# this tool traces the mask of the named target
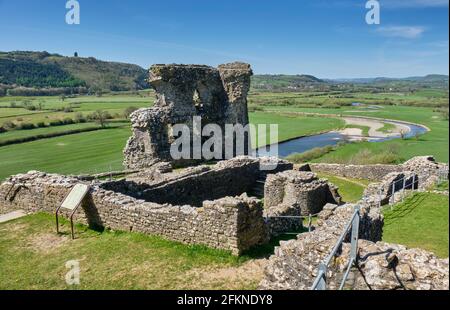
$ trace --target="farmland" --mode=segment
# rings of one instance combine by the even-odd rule
[[[30,170],[40,170],[52,172],[76,174],[101,172],[122,169],[122,150],[131,132],[130,126],[125,114],[125,110],[152,106],[154,94],[151,90],[138,92],[114,93],[102,96],[46,97],[0,97],[0,127],[14,126],[0,134],[0,145],[6,142],[15,144],[0,146],[0,178]],[[417,155],[435,155],[439,161],[448,161],[448,122],[437,107],[443,105],[448,98],[445,92],[437,90],[402,96],[391,93],[389,98],[397,105],[357,106],[348,106],[349,101],[367,102],[374,105],[380,97],[387,94],[352,94],[360,98],[334,98],[338,95],[308,92],[302,93],[288,93],[252,92],[249,98],[250,119],[253,124],[279,124],[279,141],[346,127],[344,123],[338,116],[368,116],[401,120],[427,125],[432,130],[421,137],[404,140],[398,139],[392,141],[377,143],[362,142],[345,144],[313,160],[323,162],[348,162],[355,158],[363,149],[376,154],[390,147],[399,151],[396,161],[402,161]],[[90,116],[100,110],[107,112],[110,118],[104,128]],[[436,107],[416,107],[419,100],[425,101],[429,96],[433,96],[431,101]],[[329,102],[342,103],[346,105],[329,107]],[[32,124],[32,130],[21,129],[25,124]],[[305,113],[329,114],[326,118]],[[42,139],[48,135],[62,135],[57,137]],[[34,137],[36,141],[21,142]],[[412,106],[398,106],[403,102]],[[56,122],[59,126],[49,126]],[[387,131],[391,128],[383,128]]]

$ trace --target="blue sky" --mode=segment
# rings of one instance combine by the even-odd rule
[[[81,8],[81,25],[69,25],[65,24],[66,0],[0,0],[0,27],[2,34],[0,41],[0,51],[23,50],[44,50],[70,56],[77,50],[81,56],[91,56],[104,60],[135,63],[147,68],[154,63],[196,63],[212,65],[238,60],[251,63],[256,73],[310,74],[323,78],[374,77],[378,76],[401,77],[433,73],[448,74],[449,41],[448,24],[448,0],[381,0],[381,25],[369,25],[365,23],[366,0],[161,0],[79,0]]]

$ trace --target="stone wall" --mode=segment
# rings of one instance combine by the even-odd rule
[[[152,186],[142,192],[142,199],[149,201],[160,203],[169,203],[179,205],[187,204],[195,206],[201,206],[203,201],[217,199],[223,197],[240,195],[245,192],[249,192],[257,180],[259,173],[259,160],[243,157],[221,162],[216,165],[197,174],[193,174],[175,179],[163,184],[156,186]]]
[[[443,163],[437,163],[433,156],[417,156],[400,165],[384,165],[380,164],[376,165],[355,165],[337,164],[317,163],[313,163],[309,165],[312,171],[325,173],[349,178],[360,179],[364,179],[372,181],[380,181],[387,175],[394,172],[401,172],[408,171],[417,173],[422,181],[426,181],[429,177],[434,176],[446,170],[448,174],[448,165]]]
[[[238,197],[227,197],[212,201],[205,201],[201,207],[183,206],[175,206],[168,204],[158,204],[137,199],[115,192],[102,189],[101,184],[93,183],[90,193],[76,214],[75,221],[87,224],[91,226],[109,228],[114,230],[131,231],[159,235],[169,239],[189,244],[201,244],[215,248],[229,250],[237,255],[253,246],[267,241],[267,231],[262,217],[263,209],[260,201],[243,195]],[[0,215],[14,210],[21,209],[29,213],[41,212],[54,213],[74,184],[79,183],[79,179],[57,175],[38,172],[31,172],[27,174],[13,176],[0,185]],[[67,216],[68,212],[62,212],[62,216]]]
[[[150,68],[150,83],[156,92],[156,102],[152,108],[138,110],[131,115],[133,135],[128,141],[124,152],[125,158],[124,165],[129,168],[144,168],[152,166],[157,161],[172,161],[182,165],[185,160],[174,160],[170,154],[170,146],[175,141],[177,133],[173,133],[173,126],[177,124],[185,124],[191,129],[190,133],[193,133],[193,116],[201,117],[203,126],[212,123],[218,125],[225,134],[225,124],[240,124],[245,126],[249,123],[247,105],[247,94],[250,88],[250,79],[252,72],[250,65],[243,63],[222,64],[218,68],[196,65],[155,65]],[[202,127],[197,131],[201,133]],[[191,146],[195,144],[191,141]]]
[[[265,186],[265,209],[269,209],[276,206],[281,205],[295,206],[298,210],[298,215],[302,215],[306,216],[320,212],[326,203],[339,203],[340,197],[334,196],[338,193],[326,180],[318,179],[316,174],[309,172],[296,171],[290,170],[268,176]]]
[[[379,181],[386,175],[393,172],[398,172],[403,170],[402,166],[396,165],[356,165],[336,164],[314,163],[310,164],[311,170],[318,173],[319,172],[335,175],[348,178],[359,179],[366,179],[372,181]]]
[[[391,202],[394,203],[395,193],[405,190],[417,190],[421,181],[419,177],[416,173],[408,171],[403,172],[394,172],[390,173],[383,178],[380,182],[375,183],[371,183],[365,190],[362,199],[367,202],[369,202],[373,205],[381,206],[387,204]]]
[[[254,158],[246,156],[241,156],[227,161],[222,161],[213,166],[207,166],[207,165],[192,167],[168,173],[159,173],[154,169],[150,169],[145,172],[130,176],[123,180],[103,183],[102,188],[122,193],[137,198],[152,202],[161,203],[167,203],[179,205],[188,204],[194,206],[201,206],[203,201],[217,199],[223,197],[240,195],[245,192],[247,193],[252,192],[258,180],[264,179],[269,175],[274,173],[292,168],[292,165],[282,160],[277,159],[271,162],[277,164],[276,169],[268,171],[260,170],[261,165],[265,165],[268,158]]]
[[[352,268],[344,289],[355,290],[388,290],[401,289],[428,290],[432,289],[445,290],[449,289],[449,264],[448,259],[439,259],[431,253],[420,249],[408,249],[404,246],[379,242],[383,223],[383,218],[377,209],[373,210],[368,206],[363,205],[361,211],[362,219],[360,229],[359,252],[357,260],[358,268]],[[264,277],[260,285],[260,289],[291,290],[309,290],[317,275],[319,265],[331,252],[340,235],[344,231],[344,227],[349,221],[354,209],[352,205],[339,206],[327,206],[321,214],[315,231],[298,235],[297,239],[281,243],[270,258],[264,273]],[[327,274],[327,289],[337,289],[344,274],[350,251],[350,244],[345,242],[330,265]]]

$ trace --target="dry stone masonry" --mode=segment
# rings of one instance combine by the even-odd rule
[[[448,166],[438,163],[430,156],[414,158],[402,165],[372,165],[364,166],[327,164],[293,165],[283,160],[242,156],[212,165],[203,165],[177,170],[172,168],[186,162],[173,160],[169,149],[175,140],[174,125],[187,124],[193,133],[193,117],[201,117],[203,126],[214,122],[225,132],[224,124],[245,125],[249,124],[247,100],[252,72],[250,65],[243,63],[222,64],[217,68],[195,65],[155,65],[151,67],[149,80],[156,93],[155,107],[137,110],[131,116],[133,135],[128,141],[124,151],[126,168],[136,171],[122,180],[98,181],[89,176],[75,177],[33,171],[10,177],[0,185],[0,215],[21,209],[28,213],[45,212],[53,214],[76,183],[89,184],[92,188],[75,215],[75,221],[87,224],[92,227],[152,234],[187,244],[199,244],[214,248],[227,250],[238,256],[252,247],[267,243],[273,236],[302,229],[303,224],[299,217],[319,213],[317,224],[311,232],[298,234],[297,239],[281,243],[270,259],[260,286],[264,289],[309,289],[316,277],[319,264],[331,251],[353,212],[355,205],[342,205],[337,187],[323,179],[319,179],[314,172],[325,172],[346,177],[366,179],[378,182],[369,186],[359,204],[361,208],[359,268],[352,271],[347,287],[353,289],[448,289],[448,260],[441,260],[428,252],[380,242],[382,236],[383,220],[380,207],[394,192],[403,188],[403,184],[393,185],[397,181],[405,177],[405,186],[412,189],[429,187],[443,171],[448,171]],[[344,272],[350,246],[345,242],[329,269],[329,288],[336,288]],[[260,167],[277,163],[275,170],[267,171]],[[264,200],[249,196],[262,191]],[[68,212],[62,211],[61,216],[68,216]],[[222,142],[222,148],[230,147]]]
[[[136,111],[131,116],[133,135],[128,141],[124,151],[125,157],[125,166],[132,169],[150,167],[155,163],[161,161],[174,162],[170,154],[170,146],[175,140],[173,126],[177,124],[187,124],[193,133],[193,116],[201,117],[202,126],[212,123],[219,125],[225,134],[225,124],[239,124],[246,126],[249,122],[247,104],[247,95],[250,88],[250,79],[252,72],[249,64],[236,62],[228,64],[220,65],[217,69],[208,66],[194,65],[155,65],[150,68],[150,83],[156,92],[156,101],[153,107]],[[177,160],[182,164],[186,160]]]
[[[340,199],[334,186],[323,179],[319,179],[316,174],[309,172],[303,172],[290,170],[267,176],[265,187],[265,208],[269,210],[274,207],[281,205],[293,206],[297,208],[297,215],[302,215],[306,216],[320,212],[326,203],[334,203],[339,204]]]
[[[132,197],[115,191],[104,189],[105,185],[98,182],[93,182],[91,192],[75,216],[75,221],[87,224],[93,227],[109,228],[114,230],[131,231],[160,235],[169,239],[189,244],[201,244],[216,248],[229,250],[237,255],[253,246],[266,242],[268,237],[263,218],[263,209],[261,201],[243,194],[235,197],[225,197],[218,199],[204,200],[201,206],[161,204]],[[42,212],[53,213],[67,194],[76,183],[80,183],[80,179],[58,175],[32,171],[28,173],[11,177],[0,186],[0,214],[7,213],[20,208],[28,213]],[[69,216],[66,212],[62,216]]]
[[[261,200],[246,195],[256,181],[266,176],[268,172],[259,170],[260,163],[266,160],[241,156],[228,161],[220,162],[214,166],[199,166],[178,171],[174,171],[162,163],[123,180],[99,182],[95,180],[89,183],[78,178],[33,171],[26,174],[12,176],[0,185],[0,214],[22,209],[28,213],[45,212],[53,214],[73,186],[78,183],[85,183],[91,185],[90,195],[86,198],[75,217],[75,221],[95,227],[126,231],[132,231],[158,235],[188,244],[202,244],[210,247],[228,250],[237,255],[254,246],[267,242],[270,237],[268,228],[263,216],[263,208]],[[281,160],[279,167],[288,168],[292,166]],[[63,212],[62,216],[69,216]]]
[[[434,289],[441,290],[449,288],[449,259],[439,259],[432,253],[419,249],[408,249],[404,246],[380,242],[383,223],[383,219],[378,210],[373,210],[368,206],[364,206],[361,210],[361,219],[358,261],[358,268],[353,268],[344,288],[355,290],[386,290],[403,289],[426,290]],[[306,290],[310,289],[317,275],[318,267],[331,251],[353,212],[353,205],[335,206],[327,205],[321,213],[315,231],[298,235],[296,240],[282,242],[268,262],[263,280],[260,284],[260,289],[291,290]],[[339,252],[332,262],[327,274],[327,288],[332,289],[337,289],[344,274],[350,251],[350,243],[344,243]]]
[[[405,179],[405,189],[426,189],[434,184],[438,176],[448,172],[448,165],[436,163],[433,157],[429,156],[416,157],[401,165],[396,166],[380,165],[363,166],[319,164],[311,164],[312,171],[322,171],[343,176],[376,180],[379,182],[369,185],[362,200],[358,202],[361,212],[359,251],[357,260],[358,268],[353,268],[345,287],[354,290],[392,290],[396,289],[435,290],[449,289],[449,259],[439,259],[433,253],[419,249],[409,249],[401,245],[380,242],[382,237],[383,219],[380,206],[389,202],[389,196],[403,188],[403,181],[396,183],[396,181]],[[342,206],[326,204],[320,214],[314,231],[298,235],[297,239],[281,243],[269,260],[263,281],[259,284],[261,289],[277,289],[300,290],[310,289],[317,275],[319,264],[329,255],[353,213],[354,205],[348,204]],[[347,239],[332,262],[327,275],[327,288],[337,289],[345,272],[349,256],[350,245]],[[278,194],[271,199],[279,199],[282,195]],[[352,170],[356,172],[349,176]],[[303,166],[303,170],[309,170]]]

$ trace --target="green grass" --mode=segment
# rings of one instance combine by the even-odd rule
[[[396,126],[394,124],[388,123],[384,123],[384,126],[378,130],[384,133],[392,133],[394,129],[395,131]]]
[[[56,235],[53,216],[45,214],[37,214],[0,225],[0,290],[47,289],[172,289],[256,289],[260,280],[260,275],[240,277],[232,275],[239,275],[241,266],[251,259],[247,257],[236,257],[225,251],[210,249],[203,246],[190,246],[166,240],[159,237],[134,233],[112,232],[108,231],[97,232],[80,225],[76,226],[76,240],[69,239],[70,225],[64,219],[62,229],[63,235]],[[80,264],[80,286],[67,286],[64,279],[68,269],[64,266],[68,260],[78,260]],[[223,268],[229,277],[220,275]]]
[[[383,241],[393,243],[397,243],[405,245],[411,248],[422,248],[434,252],[438,257],[445,258],[449,256],[449,200],[448,196],[438,194],[426,193],[417,193],[407,198],[404,203],[396,204],[392,210],[388,207],[384,210],[385,222],[383,233]]]
[[[0,178],[4,178],[13,174],[22,173],[32,170],[39,170],[52,173],[73,174],[93,173],[109,171],[110,167],[114,170],[119,170],[123,169],[122,164],[123,158],[122,151],[128,138],[131,134],[131,130],[128,126],[123,128],[113,128],[97,131],[77,134],[7,146],[0,147]]]
[[[370,145],[363,143],[350,143],[352,144],[345,145],[339,148],[333,148],[332,151],[317,159],[312,161],[324,161],[332,163],[361,165],[374,164],[399,164],[406,160],[402,157],[401,144],[395,143],[386,144],[383,148],[374,149],[370,147]],[[344,150],[351,151],[351,152],[345,154]]]
[[[449,189],[449,182],[447,181],[443,182],[442,182],[436,186],[436,190],[441,191],[448,191]]]
[[[302,136],[306,136],[322,132],[343,128],[344,126],[344,121],[334,118],[325,118],[310,116],[288,115],[284,115],[269,113],[259,112],[249,113],[251,123],[256,125],[261,124],[278,124],[279,128],[278,129],[279,135],[278,140],[279,142]],[[263,146],[269,143],[268,135],[266,135],[266,139],[262,138],[262,142],[257,145],[259,147]],[[269,126],[266,127],[269,131]]]
[[[346,125],[345,128],[354,128],[361,129],[362,133],[362,136],[367,137],[369,136],[369,132],[370,128],[368,126],[356,125]]]
[[[131,135],[131,130],[128,126],[123,128],[111,128],[94,132],[83,133],[7,146],[0,147],[0,180],[12,174],[22,173],[32,170],[38,170],[55,173],[68,174],[96,173],[109,171],[110,167],[114,170],[122,170],[123,152],[127,140]],[[250,117],[252,122],[256,124],[275,123],[279,124],[280,141],[317,132],[331,130],[342,125],[341,121],[332,118],[306,117],[286,117],[265,113],[251,113]],[[12,139],[17,135],[32,135],[40,129],[25,131],[12,131],[0,135],[0,139],[5,135],[6,139]],[[53,128],[43,128],[43,131],[54,130]],[[60,130],[68,126],[56,127]]]
[[[75,118],[77,113],[81,113],[85,116],[99,110],[108,111],[112,116],[116,115],[122,117],[124,110],[130,107],[142,108],[152,106],[154,101],[154,94],[150,93],[147,95],[135,95],[131,94],[111,95],[102,97],[88,96],[81,96],[73,98],[68,98],[63,101],[58,96],[50,97],[0,97],[0,106],[8,106],[14,102],[18,106],[27,101],[32,105],[37,107],[41,102],[44,110],[38,111],[31,111],[21,108],[0,108],[0,126],[7,122],[12,122],[16,124],[27,123],[31,123],[36,124],[40,122],[50,123],[50,121],[59,120],[66,118]],[[57,112],[53,110],[60,109],[69,107],[74,111],[66,113],[61,111]]]
[[[318,176],[321,178],[325,178],[335,185],[339,187],[339,192],[344,202],[353,203],[357,202],[357,201],[361,200],[363,193],[369,182],[366,180],[361,180],[346,178],[335,176],[328,174],[319,173]]]
[[[310,161],[318,158],[334,150],[335,146],[325,146],[323,147],[317,147],[302,153],[295,153],[290,155],[285,159],[295,164],[310,162]]]
[[[42,128],[38,128],[31,130],[14,130],[3,133],[0,134],[0,144],[10,141],[18,140],[37,136],[44,135],[49,135],[53,134],[64,133],[79,130],[92,129],[101,127],[99,124],[93,123],[81,123],[79,124],[75,124],[60,126],[48,127]],[[127,125],[125,123],[112,123],[108,125],[114,127]]]

